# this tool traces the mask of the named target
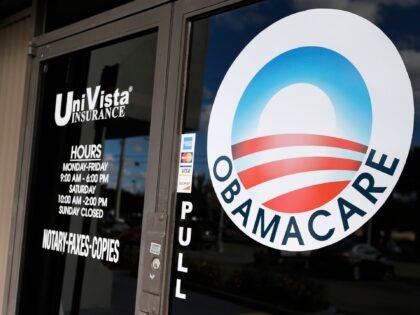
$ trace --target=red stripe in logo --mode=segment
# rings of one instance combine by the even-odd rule
[[[274,135],[259,137],[238,143],[232,146],[232,152],[234,160],[247,155],[266,150],[283,147],[298,146],[322,146],[340,148],[365,153],[367,150],[367,146],[359,143],[344,139],[322,135],[300,134],[282,134],[278,135]]]
[[[337,195],[348,185],[349,181],[340,181],[338,182],[333,182],[320,184],[302,188],[276,197],[264,203],[265,206],[276,211],[279,211],[287,213],[296,213],[305,212],[320,207],[329,201]]]
[[[248,189],[264,182],[284,176],[311,171],[328,170],[344,170],[357,171],[362,162],[353,160],[341,158],[319,157],[305,157],[303,158],[295,158],[276,161],[263,164],[250,168],[239,173],[238,175],[245,188]]]

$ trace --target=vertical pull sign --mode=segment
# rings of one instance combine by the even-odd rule
[[[182,273],[188,273],[188,267],[184,265],[183,260],[184,262],[184,256],[182,252],[178,252],[177,270],[180,274],[176,280],[175,297],[183,300],[187,299],[186,293],[182,292]],[[178,232],[178,242],[181,247],[189,246],[191,242],[192,228],[188,227],[184,228],[184,226],[180,226]],[[181,220],[184,224],[187,217],[193,210],[193,204],[188,201],[183,201],[181,208]]]

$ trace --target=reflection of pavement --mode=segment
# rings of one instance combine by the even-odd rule
[[[336,314],[349,315],[420,315],[420,281],[417,283],[412,283],[401,280],[390,281],[386,282],[380,281],[339,281],[330,279],[318,281],[326,287],[328,301],[339,310]],[[181,314],[188,315],[192,314],[209,315],[219,314],[228,315],[273,315],[268,313],[262,312],[239,304],[215,297],[190,291],[186,291],[188,297],[186,301],[174,300],[175,305],[173,314]]]
[[[112,298],[111,309],[80,309],[80,315],[114,315],[133,314],[134,312],[135,297],[136,291],[137,281],[136,277],[132,275],[128,272],[120,271],[113,271],[113,277]]]
[[[391,281],[354,281],[327,279],[314,279],[310,276],[310,280],[320,284],[325,287],[327,301],[338,310],[338,314],[349,315],[420,315],[420,263],[394,263],[396,279]],[[231,315],[268,315],[257,310],[249,309],[236,303],[190,291],[191,297],[188,302],[177,303],[181,310],[175,313],[187,315],[191,314],[210,315],[216,314]],[[223,265],[224,270],[235,267],[253,262],[255,253],[258,252],[258,247],[252,247],[239,244],[225,244],[225,252],[221,254],[216,251],[188,251],[188,255],[192,258],[204,260],[213,263],[217,262]]]
[[[259,247],[252,247],[248,245],[245,245],[233,243],[224,243],[224,249],[222,253],[221,253],[216,250],[185,250],[189,257],[199,259],[204,259],[210,262],[219,262],[225,264],[243,264],[250,263],[254,261],[254,254],[258,251]]]
[[[394,264],[395,268],[395,273],[396,273],[398,277],[407,278],[415,278],[420,279],[420,263],[395,262],[397,263]]]
[[[271,315],[266,313],[260,312],[257,310],[246,307],[233,302],[230,302],[219,298],[206,295],[191,291],[186,290],[187,298],[188,299],[184,300],[174,299],[172,314],[195,315],[197,314],[202,315],[213,315],[217,314],[224,315]]]
[[[273,313],[269,313],[245,306],[244,303],[231,301],[214,296],[203,294],[194,291],[184,290],[187,295],[187,299],[185,300],[174,299],[173,302],[170,314],[181,315],[281,315],[335,315],[337,314],[334,308],[330,308],[316,313],[309,313],[280,310],[276,311]]]
[[[360,282],[348,281],[322,280],[321,283],[325,286],[330,303],[338,307],[339,314],[348,315],[398,315],[402,314],[407,315],[416,315],[420,314],[420,280],[417,284],[402,280],[397,280],[385,282],[379,281],[358,281]]]

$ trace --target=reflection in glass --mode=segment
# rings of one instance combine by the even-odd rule
[[[396,45],[402,56],[413,84],[416,107],[420,106],[420,77],[418,67],[420,52],[420,4],[411,1],[389,2],[348,1],[340,4],[322,1],[284,1],[266,0],[192,22],[191,38],[183,131],[196,133],[196,140],[193,190],[191,195],[177,194],[177,229],[182,226],[192,228],[191,244],[186,247],[180,246],[175,239],[172,278],[171,307],[170,314],[180,315],[245,314],[330,314],[371,315],[420,314],[420,217],[418,196],[420,188],[418,175],[420,115],[416,114],[412,149],[400,180],[392,195],[371,221],[351,236],[331,246],[310,252],[296,253],[274,250],[256,243],[239,230],[225,215],[214,193],[209,176],[206,156],[208,122],[213,102],[219,86],[226,72],[236,57],[252,38],[264,29],[281,18],[302,10],[325,6],[347,10],[365,17],[380,27]],[[185,220],[180,220],[181,201],[191,201],[195,208]],[[175,298],[176,279],[182,279],[181,292],[187,295],[186,300]],[[183,253],[183,265],[189,269],[187,273],[177,271],[178,253]]]
[[[21,277],[18,314],[61,315],[134,315],[142,218],[146,176],[156,45],[157,33],[150,33],[113,43],[79,51],[53,59],[43,64],[34,157],[32,167]],[[69,194],[69,183],[60,182],[64,162],[68,162],[72,145],[102,145],[101,163],[108,166],[104,172],[81,171],[82,183],[92,180],[95,187],[94,197],[102,198],[103,217],[86,217],[79,215],[59,214],[57,199],[58,194]],[[70,123],[59,128],[54,121],[55,100],[58,93],[74,92],[74,99],[80,99],[88,87],[94,88],[99,85],[104,94],[127,90],[131,92],[129,103],[125,108],[125,117],[79,123]],[[98,259],[42,249],[43,229],[49,229],[86,235],[92,239],[98,237],[119,241],[118,262],[108,261],[104,256]],[[98,180],[93,176],[103,174],[103,180]]]

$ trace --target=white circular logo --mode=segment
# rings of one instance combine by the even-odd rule
[[[316,249],[337,242],[361,227],[378,211],[392,191],[403,169],[411,143],[414,115],[413,96],[410,81],[402,60],[396,48],[383,32],[370,22],[356,15],[341,10],[317,9],[298,13],[280,20],[261,32],[246,46],[233,63],[221,83],[211,113],[208,134],[208,161],[212,182],[218,198],[226,213],[241,230],[255,240],[265,245],[282,250],[301,251]]]

